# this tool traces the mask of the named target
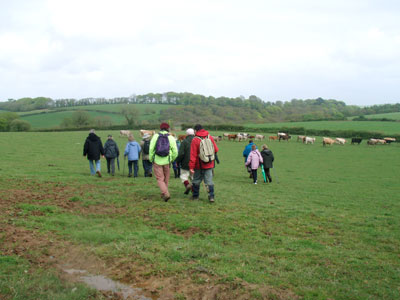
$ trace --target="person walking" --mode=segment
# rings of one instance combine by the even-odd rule
[[[149,157],[150,145],[151,135],[147,133],[146,132],[143,136],[142,140],[140,143],[140,145],[142,149],[142,161],[144,172],[144,176],[147,177],[152,177],[152,164],[150,161]]]
[[[120,155],[118,147],[111,134],[109,136],[108,134],[108,139],[104,145],[104,149],[105,155],[107,162],[107,172],[109,175],[111,170],[111,175],[114,176],[115,174],[115,159]]]
[[[192,188],[191,182],[193,178],[190,172],[189,168],[190,154],[191,144],[194,137],[194,129],[190,128],[186,130],[187,137],[186,135],[186,137],[181,143],[176,161],[180,166],[181,167],[180,178],[182,182],[185,187],[185,191],[184,194],[188,195]]]
[[[195,132],[195,136],[191,142],[189,168],[192,175],[193,173],[192,192],[192,199],[195,200],[199,198],[200,185],[203,180],[207,186],[208,190],[208,198],[211,203],[215,202],[214,201],[214,196],[213,169],[215,165],[215,154],[219,150],[213,138],[209,134],[209,132],[203,129],[202,125],[198,124],[194,127]]]
[[[101,176],[101,170],[100,155],[104,157],[104,150],[100,137],[97,136],[94,129],[91,129],[88,136],[85,141],[83,151],[83,156],[87,156],[87,158],[89,161],[90,171],[91,175],[95,175],[96,173],[100,178]],[[94,164],[95,162],[96,168],[95,170]]]
[[[263,159],[260,152],[256,149],[256,145],[254,143],[252,146],[252,149],[248,156],[247,160],[245,164],[246,166],[250,166],[252,172],[252,176],[254,184],[257,184],[257,170],[263,162]]]
[[[248,156],[252,150],[252,146],[256,144],[253,143],[253,140],[249,140],[249,141],[248,145],[246,145],[244,150],[243,153],[244,161],[246,164]],[[249,178],[252,178],[252,172],[250,167],[247,167],[247,170],[250,175],[249,174]]]
[[[271,184],[272,180],[270,173],[270,168],[273,168],[274,155],[273,154],[266,144],[264,144],[263,146],[262,144],[262,149],[261,153],[263,160],[263,166],[267,180],[268,183],[268,180]]]
[[[160,132],[157,134],[155,134],[150,143],[149,158],[153,165],[153,170],[161,193],[161,197],[166,203],[170,198],[170,194],[168,188],[170,173],[170,165],[176,158],[178,154],[175,138],[169,134],[169,123],[160,123]]]
[[[132,166],[133,164],[134,173],[134,177],[138,177],[138,169],[139,169],[138,165],[138,161],[140,156],[141,148],[139,144],[134,140],[134,136],[129,134],[128,138],[128,142],[125,149],[124,156],[128,156],[128,166],[129,172],[128,177],[132,177]]]

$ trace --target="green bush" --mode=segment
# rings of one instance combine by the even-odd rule
[[[28,131],[32,128],[31,127],[30,123],[24,120],[14,119],[10,124],[10,131]]]

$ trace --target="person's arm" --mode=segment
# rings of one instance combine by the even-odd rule
[[[199,142],[197,140],[199,139],[195,137],[192,141],[190,147],[190,155],[189,168],[191,173],[194,173],[194,169],[196,164],[196,162],[198,158],[198,146]]]
[[[178,155],[178,151],[176,142],[174,137],[171,137],[170,142],[170,147],[171,145],[170,149],[171,153],[170,153],[171,155],[170,160],[171,158],[171,162],[175,161],[175,159],[176,159]],[[171,143],[172,141],[172,145]]]
[[[158,138],[158,134],[155,134],[151,140],[150,142],[149,149],[149,160],[150,162],[154,162],[155,156],[155,150],[156,142]]]

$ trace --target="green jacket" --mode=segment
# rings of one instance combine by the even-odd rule
[[[182,142],[179,149],[178,156],[176,160],[177,163],[179,163],[182,169],[189,170],[190,152],[191,147],[191,143],[194,137],[194,135],[188,135]]]
[[[159,134],[155,134],[151,140],[150,144],[149,157],[150,162],[154,162],[159,165],[166,165],[171,163],[175,160],[178,155],[178,152],[175,138],[174,137],[170,135],[168,136],[170,147],[169,155],[165,157],[162,157],[155,154],[155,149],[157,140],[159,136]],[[169,132],[163,130],[159,133],[164,134],[168,133]]]

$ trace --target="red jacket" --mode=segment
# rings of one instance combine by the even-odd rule
[[[207,169],[214,168],[214,161],[209,162],[207,163],[200,161],[199,155],[201,138],[200,140],[198,137],[203,138],[207,137],[209,135],[208,131],[202,129],[198,131],[197,130],[196,134],[191,143],[189,169]],[[217,153],[219,149],[218,148],[212,136],[208,137],[210,138],[214,146],[215,153]]]

